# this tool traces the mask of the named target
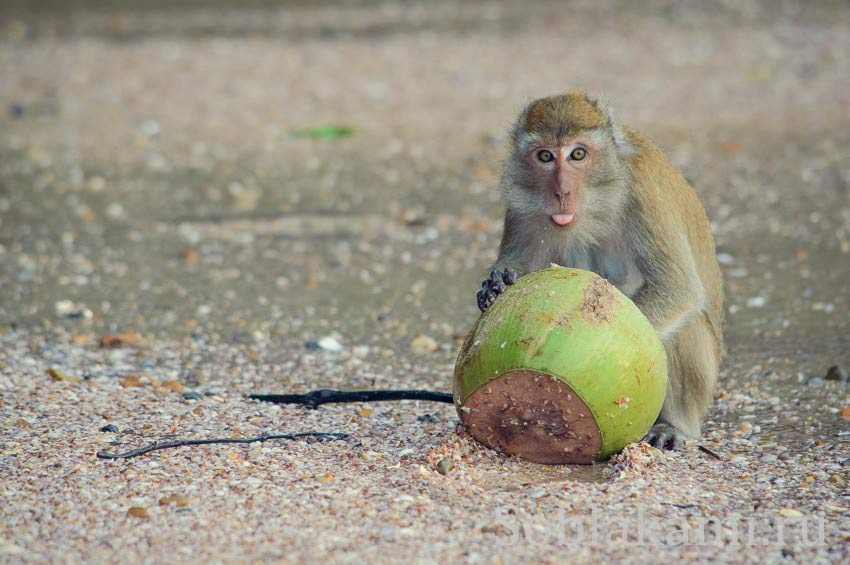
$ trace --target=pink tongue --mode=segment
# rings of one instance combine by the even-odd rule
[[[553,214],[551,217],[554,222],[560,226],[564,226],[570,223],[574,219],[574,214],[570,213],[565,214]]]

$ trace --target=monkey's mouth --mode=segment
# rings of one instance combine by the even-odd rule
[[[553,222],[560,226],[565,226],[569,224],[574,220],[575,214],[573,213],[558,213],[553,215],[552,213],[551,218]]]

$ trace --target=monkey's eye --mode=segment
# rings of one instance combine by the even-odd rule
[[[537,155],[538,160],[545,163],[552,162],[555,158],[554,154],[550,151],[545,149],[538,152]]]
[[[572,160],[579,161],[583,160],[587,156],[587,152],[584,148],[578,147],[571,152],[570,157]]]

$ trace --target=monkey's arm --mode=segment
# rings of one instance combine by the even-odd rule
[[[502,240],[499,251],[499,257],[491,268],[490,276],[482,282],[481,288],[477,294],[477,303],[480,310],[484,312],[508,286],[514,284],[519,277],[528,272],[527,261],[527,252],[524,247],[515,243],[519,238],[515,237],[516,227],[509,211],[506,217]]]

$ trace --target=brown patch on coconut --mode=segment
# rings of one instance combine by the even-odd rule
[[[565,383],[551,376],[528,370],[509,371],[481,386],[467,399],[460,411],[463,424],[475,439],[487,446],[512,455],[517,455],[534,462],[548,464],[591,464],[603,445],[601,433],[589,408]]]
[[[599,324],[610,321],[611,313],[618,300],[616,294],[612,292],[612,285],[603,279],[599,278],[594,278],[589,283],[584,294],[584,302],[582,308],[582,316],[589,322],[593,324]]]

